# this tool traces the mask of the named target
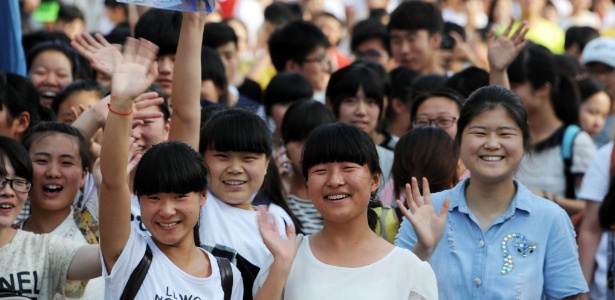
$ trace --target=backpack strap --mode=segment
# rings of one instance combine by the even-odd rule
[[[571,199],[575,199],[576,195],[574,185],[574,176],[571,171],[573,156],[573,151],[574,141],[576,137],[581,130],[577,125],[571,124],[566,127],[562,140],[561,148],[562,156],[564,163],[564,171],[566,182],[566,192],[565,197]]]
[[[137,266],[132,272],[126,285],[122,293],[120,300],[133,300],[136,296],[147,274],[151,264],[152,258],[152,252],[148,244],[145,253],[142,259]]]
[[[221,283],[224,294],[224,300],[230,300],[231,298],[233,283],[233,274],[231,265],[230,261],[226,258],[222,257],[216,257],[219,269],[221,279]]]

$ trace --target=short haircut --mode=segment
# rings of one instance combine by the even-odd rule
[[[416,117],[419,107],[425,102],[430,99],[434,97],[442,97],[446,98],[455,103],[460,112],[464,100],[463,96],[454,90],[447,88],[443,87],[443,88],[436,89],[429,92],[426,92],[416,95],[413,101],[411,112],[411,118],[413,121]]]
[[[264,18],[265,20],[278,26],[283,26],[288,23],[293,21],[302,19],[302,11],[301,7],[297,4],[288,3],[282,2],[274,2],[266,7],[264,11]]]
[[[42,120],[50,121],[56,118],[51,111],[41,105],[38,92],[30,80],[17,74],[7,73],[0,72],[0,111],[6,107],[7,111],[7,121],[11,121],[19,116],[23,112],[27,112],[30,116],[30,126],[33,126]]]
[[[102,99],[109,93],[109,89],[103,86],[95,80],[78,80],[73,82],[56,96],[53,100],[51,106],[51,108],[57,116],[59,112],[59,108],[62,103],[66,101],[68,97],[74,93],[81,92],[94,92]]]
[[[388,26],[388,31],[395,30],[404,30],[415,31],[424,29],[428,31],[430,35],[437,33],[441,33],[443,30],[444,24],[441,11],[435,4],[421,1],[407,1],[401,3],[391,14]]]
[[[155,44],[159,47],[158,56],[171,55],[176,53],[179,40],[179,36],[182,20],[182,16],[181,12],[175,11],[156,9],[152,8],[142,15],[139,19],[134,30],[135,38],[143,38],[148,40]]]
[[[372,174],[382,174],[379,162],[378,153],[375,145],[370,136],[359,128],[353,125],[337,122],[338,123],[327,124],[314,129],[306,141],[302,156],[302,173],[305,180],[309,182],[309,174],[308,170],[315,165],[336,162],[348,162],[355,163],[359,165],[367,165]]]
[[[389,99],[389,105],[387,105],[385,112],[385,121],[389,122],[393,121],[396,117],[391,103],[394,98],[400,99],[404,103],[410,108],[412,103],[412,82],[421,75],[419,72],[415,70],[401,66],[392,70],[389,74],[391,86],[388,97]]]
[[[77,7],[73,5],[67,4],[61,4],[60,7],[58,14],[58,20],[65,20],[71,22],[77,19],[82,20],[80,21],[85,21],[85,18],[83,12]]]
[[[223,22],[217,23],[207,23],[204,28],[203,45],[211,48],[216,49],[227,44],[232,42],[237,47],[238,40],[237,36],[235,32],[232,27],[227,24]]]
[[[294,72],[282,72],[274,76],[263,93],[263,102],[266,114],[270,116],[272,107],[277,104],[288,104],[303,99],[310,99],[313,95],[313,88],[309,81],[302,74]]]
[[[222,61],[219,54],[213,49],[204,45],[201,50],[201,81],[212,80],[212,81],[216,87],[223,91],[227,90],[228,83],[223,62]]]
[[[449,189],[458,182],[457,165],[459,157],[459,153],[452,138],[447,132],[440,128],[427,126],[412,129],[401,136],[394,149],[394,159],[393,166],[391,170],[391,177],[394,183],[394,192],[395,198],[400,199],[400,195],[404,193],[405,184],[411,182],[412,177],[419,178],[427,178],[429,183],[430,191],[433,193]],[[422,189],[422,185],[418,187]]]
[[[301,100],[290,105],[284,116],[281,127],[281,133],[284,143],[293,142],[298,142],[306,140],[312,130],[322,125],[336,122],[336,119],[332,112],[323,104],[315,100]]]
[[[377,102],[381,113],[384,106],[385,87],[383,82],[373,70],[363,64],[353,64],[339,70],[332,74],[326,90],[326,96],[330,102],[335,116],[339,118],[339,109],[342,102],[345,98],[355,97],[359,89],[362,88],[366,98],[373,99]]]
[[[168,103],[168,100],[166,96],[159,86],[155,83],[154,83],[145,91],[148,92],[155,92],[159,95],[157,96],[163,99],[163,103],[162,103],[157,106],[159,109],[163,114],[164,123],[167,123],[171,115]]]
[[[359,22],[353,27],[351,37],[351,51],[356,52],[358,47],[365,42],[371,40],[375,39],[380,41],[390,55],[391,52],[390,47],[389,35],[386,26],[378,21],[372,19],[368,19]]]
[[[29,53],[32,48],[36,45],[43,42],[52,41],[56,40],[62,42],[66,45],[70,45],[71,40],[64,32],[56,31],[37,31],[22,35],[22,43],[25,54]]]
[[[204,153],[211,149],[222,152],[229,151],[239,151],[265,154],[268,159],[272,153],[272,144],[270,132],[265,122],[257,115],[247,110],[238,108],[228,108],[214,113],[201,130],[201,136],[199,146],[199,152]]]
[[[483,69],[473,66],[465,69],[449,78],[446,83],[446,87],[456,90],[458,92],[465,98],[469,97],[469,95],[477,89],[489,85],[489,73]]]
[[[411,90],[412,88],[413,97],[420,94],[430,92],[441,88],[446,86],[447,77],[441,75],[435,74],[424,74],[416,78],[412,84]]]
[[[29,128],[25,133],[22,142],[22,143],[28,152],[34,144],[42,139],[53,135],[57,135],[61,134],[72,138],[76,141],[81,161],[82,170],[92,170],[92,165],[93,159],[89,147],[89,140],[84,136],[80,130],[67,124],[60,122],[41,122],[36,125]]]
[[[269,50],[272,62],[277,71],[281,72],[285,70],[287,61],[291,60],[298,64],[302,64],[308,55],[319,47],[328,48],[329,44],[327,39],[322,30],[312,23],[304,21],[294,21],[275,31],[271,36],[268,42],[269,46]]]
[[[193,192],[201,192],[207,190],[208,181],[207,183],[208,170],[201,155],[191,147],[183,143],[176,141],[170,141],[161,143],[155,145],[144,154],[136,168],[134,180],[134,191],[137,196],[150,195],[158,193],[174,193],[183,194]]]
[[[568,49],[574,45],[577,45],[580,52],[582,52],[587,44],[592,40],[601,36],[598,30],[592,27],[586,26],[574,26],[566,30],[564,48]]]
[[[31,160],[27,151],[18,141],[5,136],[0,136],[0,176],[7,176],[8,174],[7,167],[5,161],[5,159],[9,161],[15,173],[15,176],[25,179],[31,183],[33,179],[33,169]]]

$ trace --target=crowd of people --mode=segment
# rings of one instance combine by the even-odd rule
[[[615,4],[610,0],[444,0],[440,1],[260,0],[220,0],[213,13],[183,12],[103,0],[0,0],[0,267],[0,294],[31,299],[578,299],[615,300],[615,30]]]

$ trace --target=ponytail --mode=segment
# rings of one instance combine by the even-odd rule
[[[552,87],[551,96],[551,102],[556,115],[565,125],[574,124],[578,124],[578,114],[580,103],[580,95],[578,87],[574,80],[560,69],[558,72],[558,80],[556,80]]]

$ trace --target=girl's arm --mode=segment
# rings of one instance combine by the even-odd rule
[[[586,213],[580,225],[578,240],[579,258],[582,271],[588,286],[591,286],[592,282],[596,263],[595,260],[596,251],[600,242],[601,236],[603,231],[599,224],[598,218],[598,214],[601,203],[593,201],[586,200],[587,204]]]
[[[274,260],[269,269],[268,274],[263,284],[254,297],[255,300],[263,300],[280,299],[294,260],[296,254],[297,248],[294,229],[292,226],[287,226],[287,240],[281,237],[275,223],[275,219],[268,214],[266,206],[259,206],[260,213],[258,217],[259,229],[264,242],[267,247],[274,257]],[[251,291],[243,291],[248,293]]]
[[[115,68],[112,78],[112,87],[109,111],[103,137],[101,155],[101,165],[102,181],[100,195],[100,228],[101,242],[100,246],[106,269],[109,274],[126,244],[131,232],[130,217],[130,194],[126,169],[128,164],[130,131],[132,127],[132,116],[133,100],[149,87],[157,76],[157,67],[155,61],[158,47],[150,42],[143,39],[139,40],[128,38],[125,45],[124,58]]]
[[[489,85],[500,85],[506,88],[510,89],[510,85],[507,73],[507,67],[512,63],[519,53],[530,41],[525,39],[525,37],[529,29],[523,21],[509,39],[508,35],[511,33],[514,22],[514,18],[504,32],[498,37],[495,36],[495,32],[491,31],[489,35],[488,50],[488,55],[490,80]]]
[[[100,277],[102,273],[102,268],[100,260],[100,253],[99,255],[100,247],[97,245],[86,245],[79,248],[72,260],[67,273],[67,279],[72,280],[86,280],[98,277]]]
[[[183,13],[183,17],[174,67],[173,94],[172,103],[173,109],[169,139],[183,142],[197,149],[199,145],[200,123],[200,114],[201,110],[200,103],[201,81],[201,51],[206,14],[198,13]]]
[[[423,196],[421,196],[417,180],[414,176],[412,179],[412,186],[406,183],[406,201],[410,210],[406,209],[401,200],[397,200],[398,206],[404,215],[412,225],[418,240],[411,251],[423,261],[429,261],[443,235],[446,225],[450,203],[450,197],[445,198],[439,213],[437,215],[431,199],[429,185],[427,179],[423,177]]]

